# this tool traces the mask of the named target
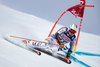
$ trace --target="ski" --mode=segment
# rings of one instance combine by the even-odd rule
[[[32,51],[36,53],[36,54],[40,56],[41,54],[41,52],[35,49],[32,49]]]
[[[62,54],[56,53],[61,56],[65,59],[67,60],[65,61],[67,64],[71,64],[71,60],[70,60],[65,57],[67,56]]]
[[[31,51],[37,54],[37,55],[41,55],[41,52],[35,49],[30,49],[30,51]],[[30,41],[23,40],[23,43],[27,45],[27,43]]]
[[[41,52],[35,49],[28,49],[25,47],[21,46],[18,44],[10,40],[5,37],[3,37],[5,40],[13,44],[15,44],[15,45],[28,50],[37,54],[37,55],[41,55]],[[25,40],[22,41],[25,45],[27,41]],[[25,46],[27,46],[26,44]]]

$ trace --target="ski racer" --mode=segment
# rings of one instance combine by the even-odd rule
[[[58,52],[59,51],[60,51],[68,49],[68,51],[65,56],[66,59],[69,59],[73,49],[74,43],[74,42],[76,39],[75,32],[76,34],[77,29],[77,25],[75,24],[73,24],[68,27],[70,28],[64,27],[63,27],[57,31],[57,32],[46,39],[45,38],[45,42],[49,43],[58,44],[59,44]],[[68,47],[64,45],[68,43],[69,43],[70,48],[66,48]],[[53,45],[48,44],[51,46]]]

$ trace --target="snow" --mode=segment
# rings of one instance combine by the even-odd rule
[[[64,62],[60,60],[48,55],[44,53],[43,52],[41,56],[39,56],[32,52],[17,46],[21,44],[21,40],[19,39],[15,39],[10,37],[10,35],[18,36],[32,39],[39,40],[43,41],[48,35],[53,25],[53,23],[35,16],[29,14],[23,13],[7,7],[8,6],[0,5],[0,67],[33,67],[31,66],[38,67],[57,67],[68,67],[66,66],[75,67],[84,67],[89,66],[98,67],[100,66],[99,61],[100,63],[100,51],[99,47],[100,47],[99,43],[100,39],[100,36],[94,35],[89,33],[81,32],[80,35],[76,52],[76,58],[73,58],[72,56],[72,64],[67,64]],[[53,33],[61,27],[63,26],[58,24],[54,30]],[[9,42],[3,38],[9,38],[10,40],[15,42],[16,44]]]

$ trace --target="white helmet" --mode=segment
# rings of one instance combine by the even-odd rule
[[[77,32],[77,25],[75,24],[73,24],[69,26],[69,30],[71,30],[71,29]]]

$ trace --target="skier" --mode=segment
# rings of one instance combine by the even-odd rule
[[[68,49],[68,52],[66,53],[65,58],[68,59],[69,59],[73,49],[74,43],[74,42],[76,39],[75,32],[76,34],[77,29],[77,25],[75,24],[73,24],[68,27],[70,28],[64,27],[63,27],[57,31],[57,32],[46,39],[45,38],[45,42],[49,43],[58,44],[59,44],[59,45],[58,51],[62,50],[60,51],[64,50]],[[65,44],[69,43],[71,43],[69,44],[70,46],[69,50],[66,45],[65,47]],[[51,45],[49,44],[49,46],[53,46]]]

